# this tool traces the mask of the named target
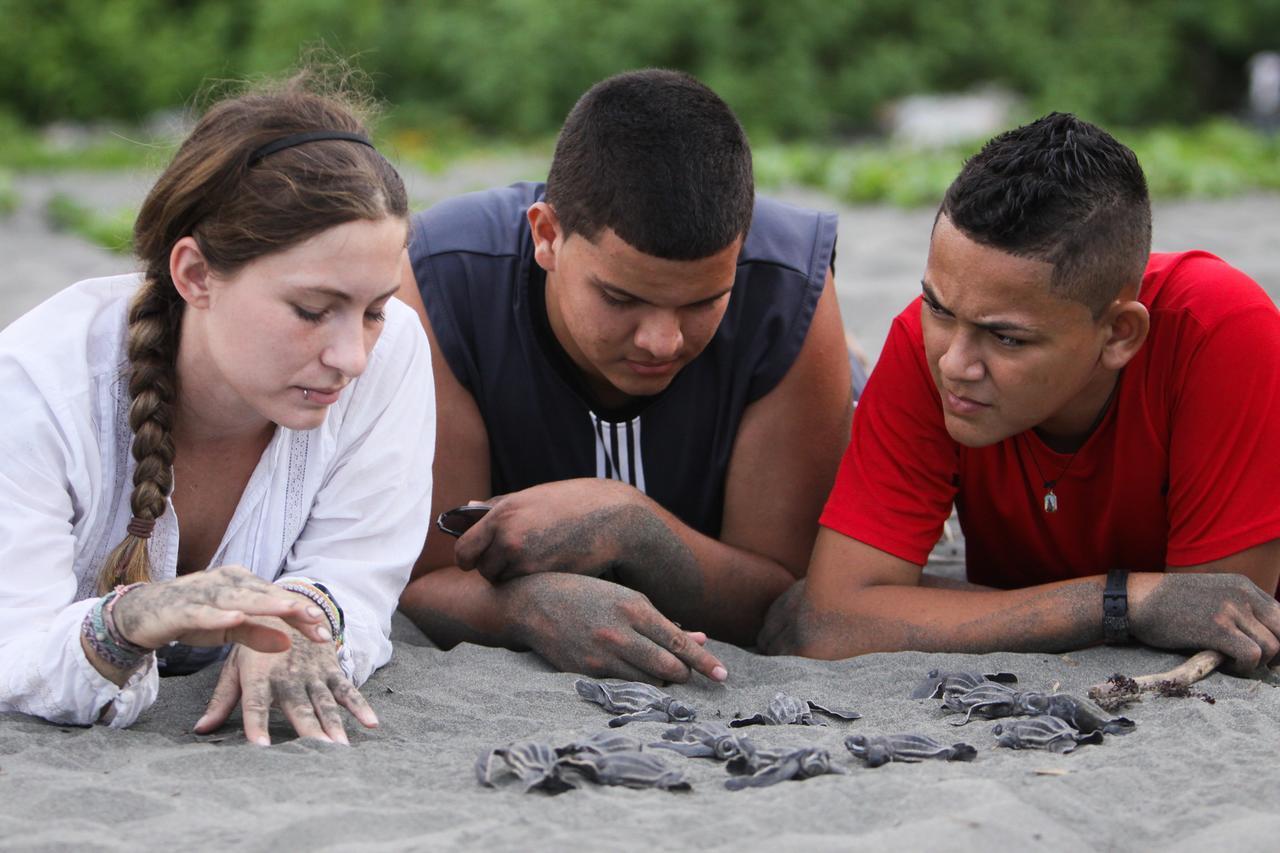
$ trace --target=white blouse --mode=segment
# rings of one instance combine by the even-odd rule
[[[80,643],[80,622],[95,602],[96,577],[108,553],[126,535],[134,466],[127,416],[126,310],[140,275],[85,280],[61,292],[0,332],[0,712],[21,712],[61,723],[92,724],[101,718],[120,728],[131,724],[156,698],[159,680],[154,654],[122,689],[101,675],[87,660]],[[239,564],[270,582],[287,575],[302,575],[326,584],[344,611],[346,641],[338,659],[357,686],[391,657],[390,619],[425,539],[429,518],[435,433],[435,400],[427,340],[415,312],[393,298],[387,306],[385,326],[362,375],[345,388],[319,428],[304,432],[278,427],[249,480],[210,566]],[[179,531],[171,503],[149,542],[154,581],[176,577]]]

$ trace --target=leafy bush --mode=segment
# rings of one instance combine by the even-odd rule
[[[13,185],[12,174],[7,170],[0,169],[0,217],[8,216],[16,210],[20,200],[19,195]]]
[[[1182,121],[1238,109],[1245,88],[1245,63],[1252,52],[1273,47],[1280,26],[1280,0],[1074,0],[911,0],[793,0],[785,5],[768,0],[478,0],[463,4],[452,0],[281,0],[275,3],[222,0],[0,0],[0,102],[29,122],[106,117],[133,119],[187,102],[205,79],[279,72],[296,60],[300,46],[320,39],[373,74],[383,97],[435,125],[488,134],[538,136],[553,133],[578,95],[594,81],[622,69],[654,65],[682,68],[699,76],[724,95],[756,135],[763,137],[815,137],[870,128],[885,101],[914,92],[965,90],[979,83],[998,82],[1026,96],[1033,111],[1071,110],[1115,126]]]
[[[878,144],[836,145],[765,145],[755,147],[757,181],[764,189],[790,183],[817,188],[849,203],[888,202],[903,207],[938,203],[968,156],[981,148],[981,140],[971,144],[940,150],[915,150]],[[1116,137],[1134,150],[1144,168],[1153,198],[1228,196],[1254,190],[1280,191],[1280,136],[1264,134],[1234,121],[1218,120],[1191,127],[1168,127],[1116,132]]]
[[[55,229],[69,231],[111,251],[126,254],[131,251],[133,226],[137,211],[133,210],[122,210],[112,215],[103,215],[81,204],[69,196],[60,193],[52,196],[47,204],[46,213],[50,222]]]

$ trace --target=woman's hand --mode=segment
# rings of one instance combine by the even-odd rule
[[[264,652],[280,652],[290,648],[290,627],[307,640],[328,645],[332,638],[324,612],[297,594],[276,586],[237,566],[222,567],[138,587],[118,599],[113,606],[113,617],[116,628],[124,638],[144,648],[157,649],[173,641],[194,646],[217,646],[236,643]],[[261,617],[277,617],[283,621],[277,625]]]
[[[283,652],[261,652],[244,645],[237,645],[226,660],[205,713],[194,726],[194,731],[201,734],[212,732],[224,724],[238,703],[241,707],[246,740],[261,746],[269,746],[268,720],[270,708],[275,705],[281,709],[299,736],[343,744],[349,744],[339,706],[346,707],[366,729],[378,726],[377,716],[339,666],[334,644],[306,642],[293,628],[276,619],[264,619],[283,633],[293,634],[296,641]]]

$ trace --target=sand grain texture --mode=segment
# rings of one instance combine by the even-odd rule
[[[712,643],[731,671],[730,685],[674,685],[670,692],[696,704],[703,719],[725,718],[762,706],[776,690],[853,707],[864,719],[819,727],[773,727],[750,730],[759,745],[823,745],[849,773],[737,792],[726,791],[723,764],[662,753],[688,770],[695,791],[680,793],[590,787],[557,796],[482,788],[471,769],[480,752],[516,739],[538,737],[559,742],[607,728],[608,713],[576,696],[573,675],[553,672],[537,656],[466,645],[442,653],[397,616],[395,659],[369,681],[364,691],[383,722],[377,733],[352,732],[352,748],[295,740],[283,720],[273,722],[271,749],[250,747],[233,725],[207,738],[190,734],[216,678],[213,671],[163,682],[160,699],[130,731],[61,727],[17,715],[0,716],[0,847],[16,850],[123,850],[174,845],[249,849],[370,850],[434,849],[535,850],[606,847],[612,850],[693,849],[847,850],[902,845],[940,850],[1017,849],[1271,849],[1280,822],[1272,812],[1280,792],[1274,761],[1280,749],[1280,695],[1275,684],[1214,675],[1201,684],[1216,700],[1149,698],[1125,711],[1138,723],[1135,733],[1065,755],[996,749],[987,720],[953,729],[934,701],[907,698],[916,681],[931,667],[1013,671],[1024,689],[1060,688],[1079,693],[1118,670],[1132,674],[1169,668],[1178,656],[1140,649],[1094,649],[1066,655],[998,654],[981,656],[896,653],[832,663],[767,657]],[[861,765],[841,745],[846,733],[907,730],[973,743],[980,753],[972,763],[891,764],[872,770]],[[665,723],[629,724],[627,733],[658,741]]]

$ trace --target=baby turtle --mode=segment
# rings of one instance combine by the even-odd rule
[[[693,722],[697,716],[696,709],[650,685],[638,682],[608,683],[577,679],[574,684],[579,696],[601,705],[606,710],[618,715],[608,722],[611,727],[621,726],[633,721]]]
[[[1011,673],[999,672],[986,674],[967,671],[946,671],[932,668],[927,674],[925,678],[911,693],[912,699],[926,699],[941,698],[949,693],[966,691],[986,681],[1008,684],[1017,682],[1017,676]]]
[[[731,731],[725,724],[717,722],[706,722],[672,728],[663,733],[663,741],[650,744],[651,748],[670,749],[688,757],[708,757],[723,761],[727,761],[753,749],[746,735]]]
[[[733,775],[752,775],[775,763],[783,757],[783,753],[776,750],[758,748],[754,742],[744,736],[736,742],[737,753],[727,759],[726,764],[728,772]]]
[[[938,759],[950,761],[969,761],[976,757],[977,751],[973,746],[961,742],[948,746],[926,735],[914,734],[874,735],[852,734],[845,738],[844,744],[853,755],[864,760],[869,767],[877,767],[891,761],[918,762],[927,759]]]
[[[1102,709],[1090,702],[1066,693],[1027,692],[1022,695],[1020,703],[1024,713],[1035,716],[1050,716],[1060,718],[1082,733],[1102,732],[1108,734],[1127,734],[1135,728],[1136,724],[1126,717],[1108,717]]]
[[[559,757],[555,749],[546,744],[534,741],[518,741],[482,754],[475,764],[476,774],[480,784],[495,788],[505,775],[513,775],[521,782],[526,793],[532,790],[541,790],[555,794],[577,787],[573,783],[562,778],[559,772]]]
[[[682,769],[672,767],[656,755],[635,751],[597,753],[585,752],[563,757],[560,761],[562,767],[576,772],[592,782],[603,785],[637,788],[657,788],[667,790],[692,790],[691,785]]]
[[[587,752],[598,754],[625,751],[639,751],[642,747],[641,741],[613,730],[602,730],[580,741],[575,741],[555,749],[556,755],[561,757]]]
[[[811,700],[802,700],[779,692],[770,701],[765,711],[746,718],[733,719],[729,724],[732,728],[754,725],[826,725],[814,717],[812,712],[817,711],[833,717],[849,720],[859,719],[861,715],[856,712],[825,707]]]
[[[844,774],[844,770],[832,764],[829,753],[824,749],[809,747],[804,747],[776,756],[773,760],[766,762],[759,766],[748,775],[739,775],[725,781],[725,787],[731,790],[740,790],[747,787],[766,787],[787,780],[802,780],[829,773]],[[730,762],[728,768],[731,773],[735,772],[735,762]]]
[[[1103,732],[1098,730],[1087,733],[1079,732],[1064,720],[1055,716],[1038,716],[1025,719],[1004,721],[993,726],[992,733],[997,736],[998,746],[1016,749],[1041,749],[1063,754],[1073,752],[1079,744],[1097,744],[1103,742]]]
[[[944,696],[942,708],[949,711],[966,713],[965,719],[951,725],[965,725],[975,714],[989,719],[1027,713],[1022,707],[1021,702],[1023,694],[997,682],[984,681],[961,693],[948,693]]]

